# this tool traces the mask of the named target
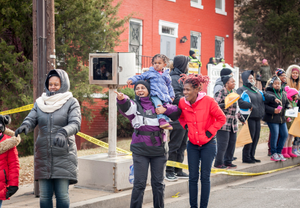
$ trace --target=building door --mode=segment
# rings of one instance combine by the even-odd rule
[[[167,36],[161,35],[161,36],[160,53],[166,55],[169,59],[173,60],[175,56],[176,50],[176,38],[174,37]]]

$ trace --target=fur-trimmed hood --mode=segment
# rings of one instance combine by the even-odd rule
[[[297,65],[290,65],[286,71],[287,85],[292,88],[294,88],[298,90],[300,90],[300,80],[298,77],[297,82],[292,80],[291,76],[292,74],[292,70],[293,68],[297,68],[299,71],[300,72],[300,67]],[[300,75],[300,73],[298,74]]]
[[[4,133],[4,134],[9,136],[12,137],[1,142],[0,143],[0,154],[2,154],[14,147],[18,145],[21,142],[21,138],[19,134],[16,138],[15,136],[15,132],[10,129],[6,127]]]

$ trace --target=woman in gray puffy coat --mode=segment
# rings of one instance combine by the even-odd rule
[[[16,130],[15,135],[17,135],[24,132],[26,134],[31,131],[38,125],[39,131],[37,139],[35,143],[34,152],[34,172],[35,180],[39,180],[40,196],[40,207],[44,208],[53,207],[52,197],[54,191],[56,198],[56,206],[59,208],[69,207],[70,202],[68,193],[69,185],[77,183],[77,150],[74,135],[80,130],[81,122],[81,113],[80,106],[76,98],[69,92],[70,86],[69,78],[67,73],[60,69],[54,69],[48,73],[45,83],[45,92],[37,100],[28,116],[24,120],[20,127]]]

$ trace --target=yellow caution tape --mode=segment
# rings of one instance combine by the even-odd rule
[[[214,167],[211,171],[211,173],[219,174],[223,174],[235,176],[256,176],[261,175],[268,174],[279,171],[292,168],[300,165],[300,163],[296,165],[290,166],[283,168],[276,169],[257,173],[253,173],[237,171],[225,169],[214,169]],[[81,132],[78,132],[77,135],[99,146],[107,149],[109,148],[109,144],[105,142],[99,140],[95,138],[85,134]],[[29,105],[24,106],[10,110],[0,112],[0,115],[6,115],[20,112],[27,111],[32,109],[34,105],[33,104],[29,104]],[[188,170],[188,165],[172,161],[167,161],[166,165],[169,166]],[[129,151],[127,151],[117,147],[116,150],[117,152],[122,153],[127,155],[131,155],[133,153]],[[175,198],[178,197],[180,192],[171,197]]]
[[[30,110],[32,109],[34,105],[33,104],[29,104],[29,105],[24,106],[10,110],[5,111],[1,112],[0,111],[0,115],[7,115],[16,113]]]
[[[95,138],[80,132],[78,132],[77,135],[97,145],[104,148],[108,149],[109,145],[108,143],[101,141]],[[116,150],[117,152],[126,154],[130,155],[133,154],[129,151],[127,151],[117,147]]]
[[[181,195],[178,194],[181,192],[177,192],[176,194],[171,197],[173,198],[177,198]]]

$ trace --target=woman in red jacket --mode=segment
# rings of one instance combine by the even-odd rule
[[[200,208],[206,208],[208,204],[210,189],[210,175],[212,163],[216,154],[216,142],[215,138],[216,132],[226,123],[226,118],[223,112],[213,98],[208,96],[203,92],[201,92],[203,84],[207,85],[209,81],[209,76],[195,75],[194,74],[188,75],[183,74],[179,81],[183,81],[184,86],[183,91],[184,97],[179,100],[179,107],[182,111],[181,117],[179,119],[180,124],[185,128],[188,128],[188,135],[189,141],[187,146],[189,173],[189,184],[190,206],[192,208],[197,208],[198,196],[199,166],[201,160],[201,195]]]
[[[21,142],[20,136],[16,137],[15,138],[14,131],[4,127],[10,123],[10,116],[4,116],[0,115],[0,208],[3,200],[7,200],[18,190],[19,176],[19,162],[17,149],[16,146]]]

